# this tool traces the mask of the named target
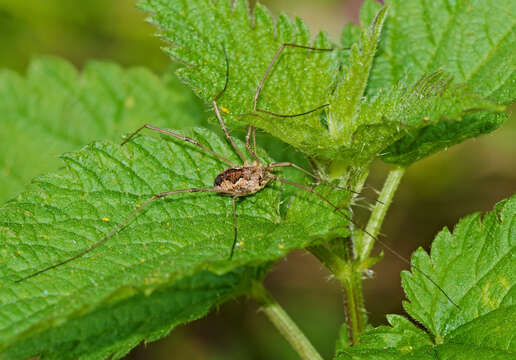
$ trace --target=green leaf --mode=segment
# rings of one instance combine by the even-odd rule
[[[127,298],[112,303],[109,297],[93,311],[69,319],[61,325],[52,327],[43,331],[37,328],[29,330],[33,334],[15,343],[0,355],[1,359],[26,359],[36,354],[43,354],[45,359],[116,359],[121,358],[142,341],[148,342],[160,339],[165,336],[177,325],[195,320],[205,315],[211,308],[245,292],[251,285],[252,280],[264,276],[257,268],[240,268],[222,276],[217,276],[205,271],[175,282],[172,286],[165,286],[156,290],[149,296],[130,288],[119,288],[116,294],[123,293]],[[54,294],[48,293],[47,298]]]
[[[479,115],[473,116],[469,115],[461,116],[462,121],[454,121],[442,120],[433,125],[426,126],[416,130],[410,131],[407,135],[383,150],[380,154],[382,160],[386,162],[407,166],[429,155],[440,151],[469,139],[490,133],[500,127],[509,116],[504,113],[491,113],[489,114]]]
[[[516,330],[516,306],[504,307],[478,318],[458,329],[445,339],[445,343],[434,345],[427,334],[402,317],[391,315],[388,319],[391,327],[383,326],[366,332],[361,338],[361,344],[355,347],[344,349],[336,356],[335,360],[407,360],[411,359],[418,360],[432,359],[453,360],[485,359],[508,360],[513,359],[516,353],[516,347],[512,341],[513,335]]]
[[[33,177],[42,173],[55,170],[60,164],[57,156],[64,152],[74,150],[96,139],[107,138],[118,141],[122,133],[132,131],[147,122],[157,126],[180,128],[202,124],[203,110],[191,94],[190,90],[176,82],[161,79],[144,68],[123,69],[116,64],[105,62],[89,62],[80,74],[70,63],[54,58],[42,58],[32,61],[25,78],[9,70],[0,70],[0,125],[3,129],[0,133],[0,203],[18,194]]]
[[[101,359],[113,354],[117,358],[143,339],[150,340],[164,336],[174,325],[200,317],[213,306],[242,293],[250,281],[263,277],[263,268],[289,252],[324,240],[324,236],[347,235],[347,220],[313,195],[305,192],[291,201],[286,215],[280,213],[281,187],[274,183],[252,196],[240,199],[237,205],[239,244],[232,259],[228,257],[233,240],[233,220],[231,198],[211,193],[193,193],[171,196],[153,202],[121,231],[93,251],[78,259],[20,283],[13,281],[71,257],[98,241],[154,193],[193,187],[212,187],[215,176],[226,167],[219,160],[188,143],[175,139],[140,136],[122,147],[107,141],[93,143],[76,152],[63,155],[66,167],[59,172],[37,178],[29,190],[0,208],[0,351],[0,355],[19,354],[20,358],[37,355],[43,348],[56,358],[67,358],[68,354],[84,354],[84,358]],[[239,158],[223,139],[207,130],[197,129],[187,134],[237,163]],[[141,322],[158,302],[148,325]],[[61,337],[70,329],[85,329],[81,332]],[[336,202],[343,192],[336,192],[329,197]],[[133,312],[133,316],[115,321],[124,314]],[[166,305],[177,303],[178,308],[169,309]],[[44,348],[47,341],[51,341],[52,349]],[[320,187],[321,192],[328,193],[327,187]],[[87,338],[77,342],[82,333]],[[265,154],[260,153],[265,160],[270,160]]]
[[[362,98],[365,90],[383,25],[387,12],[387,8],[383,8],[377,15],[370,29],[362,31],[359,48],[358,44],[354,44],[351,48],[351,52],[349,58],[349,64],[344,71],[345,75],[343,80],[339,82],[336,90],[331,99],[331,111],[328,123],[328,129],[333,138],[338,138],[340,143],[348,144],[349,140],[357,126],[355,119],[362,103]]]
[[[429,283],[419,272],[403,273],[402,282],[409,301],[403,304],[408,313],[427,328],[436,338],[442,338],[458,327],[501,306],[510,304],[510,298],[516,284],[515,258],[516,250],[515,222],[516,216],[516,195],[506,200],[498,203],[493,211],[485,215],[483,219],[480,213],[473,214],[461,220],[451,234],[446,228],[439,233],[433,243],[430,257],[421,249],[414,253],[412,262],[443,287],[446,293],[459,305],[459,309],[446,300],[435,286]]]
[[[370,73],[374,71],[376,50],[382,35],[382,26],[386,20],[387,8],[379,9],[375,3],[367,1],[362,14],[362,22],[372,19],[372,24],[362,27],[346,26],[341,38],[342,45],[348,49],[339,49],[330,43],[323,33],[318,36],[312,45],[321,48],[336,48],[331,52],[315,51],[286,47],[267,77],[258,101],[258,108],[282,114],[297,114],[313,109],[322,104],[330,104],[325,109],[306,115],[292,118],[277,117],[253,111],[253,101],[256,91],[274,56],[284,42],[306,46],[310,45],[310,33],[299,19],[295,24],[284,15],[280,15],[276,22],[261,5],[257,5],[251,17],[246,2],[239,0],[232,5],[228,0],[213,1],[209,0],[145,0],[140,3],[142,8],[152,14],[151,21],[160,27],[162,37],[170,43],[166,50],[170,56],[186,65],[178,71],[179,76],[190,85],[201,98],[208,103],[224,88],[226,77],[226,51],[229,65],[229,79],[227,88],[218,101],[228,121],[249,123],[292,145],[310,156],[325,162],[339,158],[360,168],[376,157],[386,148],[404,137],[430,125],[422,118],[410,118],[411,129],[400,127],[400,121],[391,117],[399,111],[406,112],[406,117],[419,115],[418,109],[409,106],[420,106],[418,102],[404,102],[405,108],[396,107],[394,101],[384,103],[373,118],[360,113],[366,107],[373,108],[379,104],[380,93],[376,92],[372,99],[363,98],[370,86]],[[434,97],[433,116],[442,121],[461,120],[463,115],[453,118],[449,114],[456,114],[456,108],[448,109],[446,105],[452,102],[457,105],[461,100],[458,95],[456,99],[448,99],[438,108],[439,99]],[[386,85],[382,93],[415,87],[414,80],[404,77]],[[478,112],[487,101],[479,98],[472,108],[463,107],[463,111]],[[422,81],[433,76],[434,70],[417,75]],[[394,149],[388,149],[391,157],[399,156]],[[398,91],[399,98],[409,96]]]
[[[476,93],[498,103],[509,104],[516,100],[516,56],[514,52],[516,45],[516,3],[511,0],[503,0],[494,2],[476,1],[450,1],[441,0],[429,2],[421,0],[391,0],[386,2],[389,7],[389,14],[368,83],[367,94],[372,97],[383,89],[394,86],[402,81],[411,84],[427,74],[440,70],[452,75],[457,83],[463,84]],[[405,137],[383,151],[382,159],[388,162],[407,165],[428,155],[470,138],[492,131],[501,125],[506,117],[481,114],[467,117],[459,125],[446,120],[424,129],[415,129]]]
[[[362,4],[360,11],[360,24],[362,28],[369,26],[374,20],[376,16],[379,12],[381,10],[382,6],[379,1],[375,0],[365,0]]]
[[[278,118],[259,113],[260,117],[241,115],[253,112],[253,100],[256,90],[274,55],[285,42],[308,46],[311,42],[311,36],[304,22],[297,18],[295,22],[282,13],[275,22],[263,5],[257,4],[251,17],[245,0],[236,0],[232,6],[229,0],[214,1],[210,0],[145,0],[139,3],[142,8],[152,14],[151,21],[161,27],[161,34],[171,45],[165,50],[174,59],[186,64],[177,74],[191,86],[201,99],[209,103],[224,86],[226,70],[224,48],[227,52],[229,67],[229,81],[227,89],[218,101],[219,105],[229,111],[228,121],[251,123],[286,142],[309,154],[321,154],[321,139],[327,138],[327,130],[321,123],[321,113],[295,118]],[[258,101],[259,108],[284,114],[295,114],[307,111],[328,102],[338,65],[337,52],[315,51],[287,47],[267,79]],[[322,48],[333,48],[325,34],[319,34],[312,46]]]
[[[404,317],[397,315],[388,315],[387,319],[390,326],[382,326],[368,331],[361,335],[360,341],[360,345],[341,349],[337,353],[336,359],[342,360],[349,359],[427,359],[424,353],[430,349],[433,344],[428,334],[417,327]],[[416,355],[412,352],[417,348]],[[428,359],[433,359],[433,357],[428,356]]]
[[[422,138],[413,139],[413,133],[420,129],[419,132],[432,131],[436,134],[437,129],[441,129],[439,146],[450,136],[449,128],[459,128],[463,133],[468,120],[463,124],[460,120],[472,118],[467,115],[472,112],[484,111],[496,119],[498,114],[492,114],[506,109],[480,97],[465,86],[452,84],[452,78],[442,72],[438,71],[422,78],[415,84],[409,87],[402,84],[380,92],[368,102],[363,102],[358,113],[354,118],[355,128],[346,141],[351,144],[348,152],[355,158],[360,158],[364,162],[381,153],[384,159],[400,158],[391,148],[397,149],[397,142],[382,152],[385,146],[393,143],[408,133],[404,140],[415,142],[421,142]],[[421,153],[423,146],[416,147],[419,152],[410,151],[404,154],[404,165],[408,165],[415,155]],[[429,141],[429,146],[435,146],[435,138]],[[362,144],[370,144],[366,148]],[[428,141],[428,136],[423,139]]]
[[[474,214],[460,221],[452,234],[446,229],[440,232],[433,243],[430,257],[421,248],[413,255],[412,264],[424,272],[440,285],[459,307],[454,306],[443,295],[420,271],[406,272],[402,274],[403,285],[409,301],[404,303],[405,310],[418,322],[426,328],[427,332],[417,327],[401,316],[389,316],[389,325],[370,330],[360,336],[360,345],[342,350],[335,359],[472,359],[481,357],[488,359],[513,359],[516,354],[516,343],[512,340],[516,329],[516,245],[516,195],[495,205],[494,210],[483,217],[479,214]]]

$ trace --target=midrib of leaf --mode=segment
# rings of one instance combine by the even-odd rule
[[[339,142],[347,145],[358,124],[356,124],[356,120],[362,100],[369,76],[377,46],[382,29],[386,14],[387,8],[383,8],[377,15],[369,30],[363,30],[361,37],[360,50],[356,43],[352,46],[349,58],[349,64],[346,70],[345,80],[339,83],[332,102],[336,108],[334,121],[330,115],[329,128],[330,134],[335,138],[339,138]]]

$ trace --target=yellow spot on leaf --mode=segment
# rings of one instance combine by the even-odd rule
[[[490,284],[488,281],[483,287],[481,293],[481,300],[485,307],[492,309],[496,309],[498,305],[498,301],[494,298],[491,296],[493,295],[491,291],[490,290]]]
[[[145,259],[143,259],[139,260],[143,263],[145,262]]]
[[[220,110],[227,114],[229,114],[229,110],[228,109],[224,107],[220,107]]]
[[[500,282],[505,289],[508,290],[509,290],[510,286],[510,284],[506,277],[501,277],[500,280]]]
[[[110,221],[111,220],[107,217],[103,217],[102,220],[106,222]]]
[[[403,352],[411,352],[413,349],[413,347],[409,345],[408,346],[404,346],[400,348],[400,351]]]
[[[429,117],[424,117],[423,120],[425,121],[429,121]]]
[[[17,252],[20,256],[22,252],[19,250]]]
[[[243,247],[244,243],[245,242],[241,241],[236,244],[236,245],[241,247],[242,245]]]
[[[283,244],[279,244],[278,246],[280,249],[284,249],[284,245]]]

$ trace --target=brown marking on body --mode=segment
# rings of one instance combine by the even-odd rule
[[[253,194],[264,188],[270,181],[274,179],[274,176],[268,167],[260,165],[253,165],[251,166],[243,166],[226,169],[217,176],[214,182],[214,187],[217,192],[226,195],[231,195],[239,197]]]

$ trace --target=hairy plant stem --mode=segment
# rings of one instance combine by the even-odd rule
[[[328,248],[322,245],[308,247],[308,250],[326,266],[342,284],[344,289],[346,304],[346,318],[348,326],[348,332],[351,344],[356,344],[359,339],[359,335],[361,331],[361,313],[363,312],[360,305],[361,294],[357,294],[356,282],[353,278],[353,274],[356,273],[352,268],[353,264],[349,259],[343,259]]]
[[[293,321],[285,311],[272,296],[263,286],[260,282],[254,282],[252,290],[252,297],[261,305],[261,309],[273,324],[285,338],[303,360],[324,360],[304,334]]]
[[[327,247],[321,245],[309,247],[308,250],[324,264],[342,284],[345,293],[347,318],[350,341],[353,345],[359,342],[361,332],[365,330],[367,323],[367,315],[365,310],[362,283],[363,272],[377,261],[369,258],[375,240],[370,235],[377,236],[394,195],[405,171],[401,166],[390,171],[370,216],[366,229],[367,233],[357,229],[353,233],[353,241],[354,257],[347,251],[342,251],[345,247],[341,245],[342,240],[338,239],[335,244],[331,244]],[[360,187],[364,182],[359,182]]]
[[[365,229],[367,233],[361,232],[356,241],[354,241],[354,246],[356,259],[361,262],[367,261],[373,248],[375,239],[370,236],[371,235],[377,237],[388,209],[392,201],[394,195],[405,172],[405,167],[397,167],[390,171],[372,211],[367,225]]]

